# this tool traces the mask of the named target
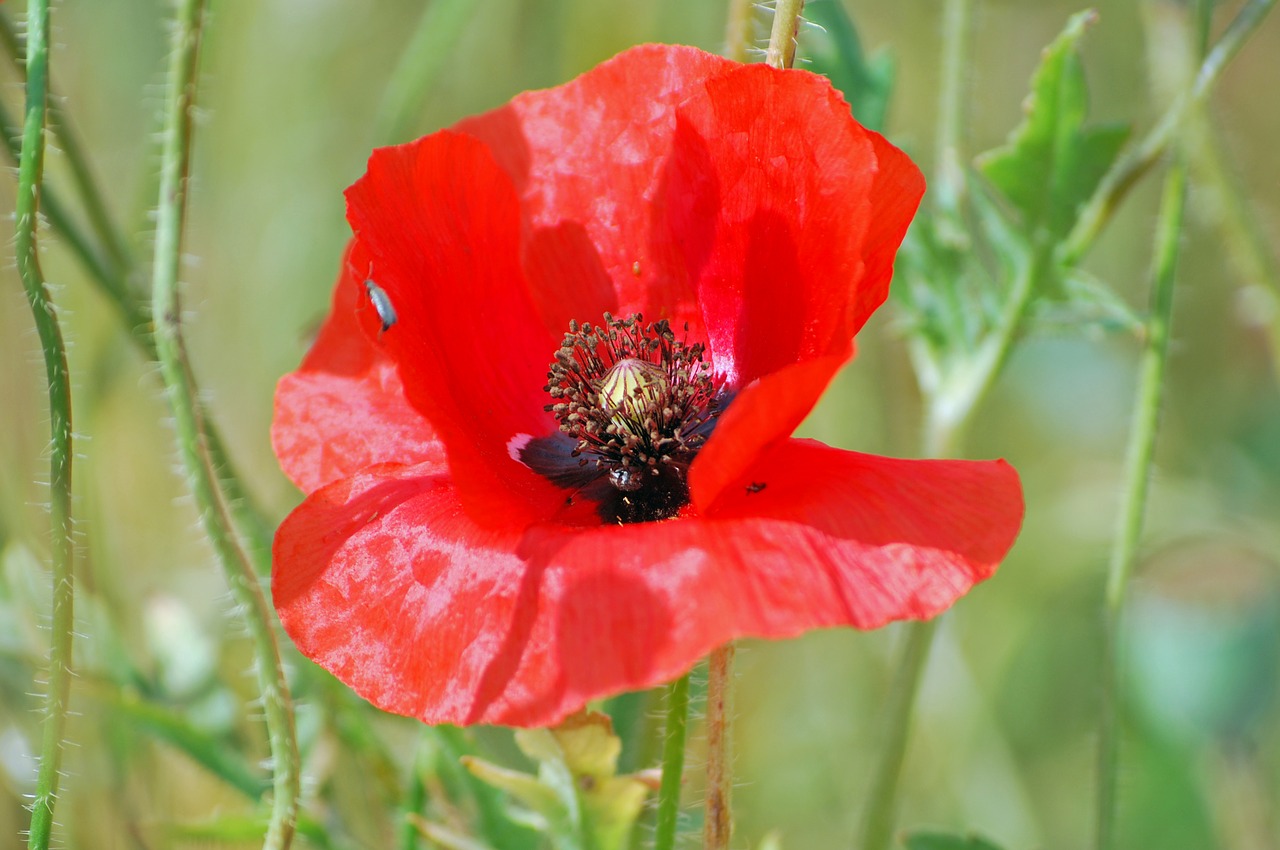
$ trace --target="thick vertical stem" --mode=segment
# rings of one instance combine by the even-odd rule
[[[16,209],[15,258],[32,311],[45,361],[51,419],[50,515],[52,530],[52,613],[50,663],[44,709],[39,768],[27,846],[33,850],[45,850],[49,846],[59,782],[63,740],[68,709],[73,637],[73,548],[71,506],[72,462],[71,403],[65,347],[56,314],[47,290],[39,262],[36,237],[43,172],[48,93],[48,61],[49,6],[47,0],[30,0],[27,10],[26,96]]]
[[[209,454],[196,399],[197,395],[182,339],[177,285],[186,207],[186,196],[198,62],[205,8],[203,0],[181,0],[169,71],[159,200],[157,210],[152,295],[156,350],[174,418],[181,452],[203,524],[224,569],[232,595],[244,613],[255,654],[255,664],[271,748],[274,793],[272,810],[264,845],[269,850],[283,850],[289,846],[294,830],[299,785],[298,758],[289,693],[271,624],[270,613],[259,582],[232,529]]]
[[[797,44],[796,40],[804,4],[804,0],[777,0],[769,44],[766,53],[765,62],[774,68],[787,69],[793,67]]]
[[[689,674],[668,685],[666,697],[666,728],[664,734],[662,765],[654,843],[654,850],[670,850],[674,847],[679,811],[684,761],[689,701]]]
[[[734,643],[727,643],[712,652],[709,659],[706,713],[707,745],[707,777],[705,806],[703,850],[728,850],[732,826],[731,791],[732,787],[731,754],[732,667],[735,651]]]

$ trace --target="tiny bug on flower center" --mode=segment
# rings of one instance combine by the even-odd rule
[[[367,295],[375,310],[381,323],[380,333],[384,333],[396,324],[398,317],[390,298],[386,292],[373,279],[365,279],[364,284]]]

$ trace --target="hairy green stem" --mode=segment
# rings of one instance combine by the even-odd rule
[[[174,417],[179,444],[203,524],[222,565],[233,596],[243,611],[255,654],[255,664],[271,749],[274,791],[270,821],[264,841],[266,850],[283,850],[289,846],[295,827],[299,786],[299,762],[289,693],[271,623],[270,611],[255,573],[234,534],[205,443],[196,390],[182,338],[177,286],[186,208],[186,199],[198,62],[205,8],[203,0],[185,0],[180,4],[168,77],[152,291],[156,349]]]
[[[65,112],[59,104],[59,99],[50,93],[48,109],[48,126],[57,137],[62,154],[68,165],[92,227],[105,247],[115,276],[122,278],[131,266],[129,247],[121,232],[115,227],[101,193],[89,167],[88,160]],[[0,42],[13,61],[20,74],[25,74],[25,67],[17,62],[21,53],[18,35],[8,15],[0,12]]]
[[[375,123],[375,138],[382,144],[400,143],[406,140],[420,114],[422,102],[432,85],[447,66],[449,51],[464,30],[475,0],[429,0],[418,25],[388,83]]]
[[[731,60],[742,63],[747,62],[752,36],[751,16],[754,6],[753,0],[729,0],[726,19],[724,55]]]
[[[1172,165],[1165,183],[1158,222],[1151,302],[1139,386],[1127,453],[1124,492],[1118,528],[1111,552],[1105,603],[1105,638],[1103,662],[1102,710],[1098,749],[1098,802],[1095,846],[1100,850],[1111,850],[1115,845],[1115,818],[1118,774],[1120,666],[1118,657],[1124,603],[1142,531],[1165,379],[1169,331],[1172,316],[1176,258],[1183,217],[1186,187],[1186,164],[1180,159]]]
[[[43,850],[49,847],[59,783],[63,741],[68,710],[74,627],[73,596],[72,460],[71,403],[65,345],[39,263],[37,237],[44,160],[48,91],[48,52],[49,8],[47,0],[31,0],[27,7],[26,99],[15,213],[16,223],[15,256],[40,340],[46,368],[51,421],[50,492],[52,591],[51,645],[38,777],[32,806],[28,848]]]
[[[769,44],[766,51],[765,63],[775,68],[788,69],[793,66],[797,45],[797,35],[802,15],[804,0],[776,0],[774,15]]]
[[[732,668],[735,651],[734,643],[730,642],[714,650],[709,658],[706,712],[707,746],[707,782],[705,796],[704,837],[703,850],[729,850],[732,826],[732,813],[731,798],[732,782],[730,737],[731,715]]]
[[[670,850],[674,847],[680,804],[689,703],[689,673],[667,686],[666,693],[666,727],[664,731],[662,766],[653,850]]]
[[[1059,262],[1065,266],[1074,265],[1085,255],[1120,202],[1134,184],[1163,154],[1172,142],[1188,113],[1202,103],[1225,67],[1275,4],[1277,0],[1249,0],[1204,59],[1192,83],[1170,106],[1149,133],[1112,166],[1082,209],[1074,227],[1058,251]]]
[[[130,315],[143,316],[136,298],[127,305],[122,297],[125,287],[123,279],[100,258],[88,236],[81,232],[57,194],[46,182],[41,189],[41,212],[53,230],[59,235],[61,243],[66,245],[91,277],[102,284],[112,303],[121,313],[123,319],[128,321]],[[0,133],[4,136],[5,150],[16,167],[19,163],[21,150],[20,133],[7,110],[0,103]]]
[[[56,195],[46,187],[42,188],[41,211],[93,281],[100,286],[134,340],[148,360],[157,360],[150,316],[146,305],[130,288],[127,281],[128,260],[127,243],[112,224],[80,149],[63,117],[60,124],[50,121],[54,131],[62,129],[60,140],[71,164],[81,202],[89,212],[99,239],[106,244],[116,262],[105,260],[82,231]],[[232,464],[218,429],[202,409],[209,452],[238,528],[248,541],[257,572],[264,575],[269,572],[272,525],[242,483]],[[0,42],[12,55],[20,42],[9,19],[0,12]],[[17,163],[20,149],[14,136],[8,129],[13,124],[0,106],[0,122],[9,154]],[[50,119],[56,119],[59,111],[51,108]]]

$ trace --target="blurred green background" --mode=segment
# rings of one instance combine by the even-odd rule
[[[1120,836],[1124,848],[1273,850],[1280,845],[1280,399],[1267,323],[1280,303],[1265,282],[1241,272],[1220,180],[1193,181],[1179,279],[1169,386],[1143,553],[1128,613]],[[967,455],[1007,457],[1023,475],[1028,513],[1021,540],[999,573],[947,614],[925,679],[903,784],[902,825],[977,830],[1009,848],[1078,849],[1091,835],[1104,575],[1117,512],[1138,341],[1093,328],[1024,338],[971,430]],[[175,834],[172,826],[254,811],[247,798],[164,738],[144,707],[158,706],[254,767],[265,754],[246,640],[183,483],[158,377],[56,237],[44,237],[44,260],[69,340],[79,458],[74,477],[79,528],[77,677],[59,820],[66,848],[241,846]],[[267,438],[274,381],[297,365],[325,309],[347,235],[341,191],[360,174],[377,137],[378,105],[424,6],[409,0],[231,0],[214,5],[203,64],[184,290],[190,358],[210,407],[250,488],[278,519],[300,499],[276,467]],[[838,629],[779,644],[745,643],[737,666],[736,846],[753,847],[773,828],[789,850],[850,847],[875,758],[898,629],[866,634]],[[9,253],[0,274],[0,847],[18,846],[32,787],[47,615],[47,416],[39,347]],[[520,90],[557,84],[634,43],[665,40],[721,50],[725,4],[682,0],[477,0],[418,111],[413,136],[498,105]],[[54,8],[53,83],[87,148],[110,207],[146,256],[157,175],[156,134],[170,5],[146,0],[67,1]],[[413,752],[414,723],[382,715],[312,674],[298,700],[309,812],[352,847],[391,847],[392,800]],[[1209,123],[1267,247],[1280,243],[1280,21],[1270,18],[1225,74],[1211,104]],[[803,430],[841,447],[906,456],[918,452],[920,401],[890,303],[859,336],[860,351]],[[1106,0],[1083,48],[1096,118],[1149,127],[1168,99],[1169,59],[1161,53],[1185,16],[1179,5]],[[977,4],[966,146],[971,155],[999,144],[1014,125],[1037,57],[1078,4],[1005,0]],[[937,104],[941,0],[849,3],[867,49],[890,51],[897,71],[886,131],[930,173]],[[1136,308],[1144,310],[1158,180],[1147,179],[1126,203],[1086,266]],[[0,99],[16,115],[22,87],[8,63],[0,74]],[[504,731],[479,739],[500,760],[513,754]],[[48,179],[66,195],[65,163],[52,151]],[[15,180],[0,180],[0,210],[12,210]],[[699,801],[696,742],[686,801]],[[1214,19],[1219,30],[1237,4],[1227,4]]]

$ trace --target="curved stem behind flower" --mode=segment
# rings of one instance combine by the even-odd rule
[[[51,427],[50,516],[53,536],[52,547],[53,598],[49,679],[45,702],[39,770],[27,846],[33,850],[45,850],[49,845],[59,781],[71,675],[73,631],[73,554],[71,501],[72,440],[71,429],[71,403],[65,347],[57,318],[40,268],[36,241],[45,149],[45,127],[48,97],[48,60],[49,6],[47,0],[31,0],[27,8],[26,100],[16,208],[15,258],[32,310],[44,357],[49,396]]]
[[[674,847],[681,792],[689,701],[689,673],[667,686],[667,715],[663,749],[662,768],[654,841],[654,850],[670,850]]]
[[[751,14],[754,7],[752,0],[729,0],[726,20],[725,43],[724,55],[731,60],[743,63],[747,61],[751,40],[752,23]]]
[[[299,785],[298,755],[289,693],[262,588],[233,531],[209,453],[181,331],[177,284],[185,213],[196,78],[205,7],[203,0],[182,0],[169,71],[159,204],[157,211],[152,293],[156,351],[174,416],[180,448],[205,530],[222,564],[234,598],[246,615],[246,622],[254,647],[259,688],[264,710],[273,760],[274,796],[264,848],[283,850],[290,845],[295,826]]]

